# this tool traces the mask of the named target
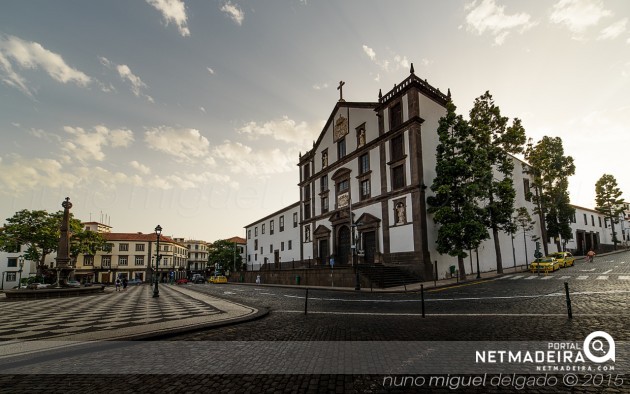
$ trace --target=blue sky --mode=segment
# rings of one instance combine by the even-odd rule
[[[337,84],[343,79],[346,101],[372,101],[408,76],[412,61],[417,75],[444,91],[450,88],[459,112],[466,116],[475,98],[489,90],[505,116],[521,118],[528,135],[536,141],[545,135],[562,137],[566,151],[575,158],[577,169],[569,187],[573,204],[594,207],[594,183],[604,173],[614,174],[623,190],[630,190],[625,147],[630,145],[629,121],[630,105],[630,5],[627,1],[567,0],[518,2],[498,0],[456,1],[264,1],[122,0],[102,2],[29,0],[3,3],[0,15],[0,220],[23,208],[57,210],[66,195],[72,199],[74,215],[84,220],[107,220],[118,232],[150,232],[159,223],[167,235],[212,240],[244,234],[243,226],[298,200],[297,154],[309,150],[338,99]]]

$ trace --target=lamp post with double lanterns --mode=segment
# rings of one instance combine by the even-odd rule
[[[156,257],[155,262],[156,260],[155,269],[155,282],[154,286],[153,297],[155,298],[159,297],[159,290],[158,286],[159,278],[158,270],[160,258],[161,258],[159,246],[162,229],[160,225],[155,226],[155,232],[157,240],[156,243]]]
[[[24,258],[21,254],[18,258],[19,260],[19,277],[18,286],[18,290],[21,289],[21,281],[23,269],[24,263]]]

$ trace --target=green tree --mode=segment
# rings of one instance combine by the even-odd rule
[[[613,175],[605,174],[595,183],[596,199],[596,210],[605,215],[605,220],[607,220],[611,223],[612,237],[615,251],[619,241],[617,237],[614,225],[619,223],[619,215],[624,212],[625,201],[622,197],[622,192],[618,186],[616,179]]]
[[[230,272],[241,271],[243,263],[241,255],[238,252],[237,245],[233,242],[225,240],[219,240],[209,245],[209,251],[208,266],[215,266],[215,271],[220,267],[221,272],[232,271]]]
[[[44,210],[22,210],[15,213],[11,218],[7,218],[5,225],[0,231],[0,250],[9,252],[19,250],[20,246],[24,246],[26,249],[23,254],[26,260],[37,262],[37,270],[38,274],[42,274],[43,270],[48,268],[45,264],[46,257],[50,254],[57,251],[59,242],[61,221],[63,217],[63,211],[58,211],[53,213],[49,213]],[[69,224],[69,230],[72,237],[83,232],[81,222],[71,216]]]
[[[495,249],[497,272],[502,273],[503,267],[499,236],[499,230],[513,235],[512,214],[514,210],[515,192],[512,180],[512,173],[514,169],[513,154],[523,153],[523,147],[526,141],[525,131],[519,119],[514,119],[511,126],[508,126],[508,118],[501,115],[500,108],[495,104],[491,94],[487,91],[476,99],[470,113],[470,124],[473,130],[473,137],[477,145],[477,149],[484,152],[486,160],[479,162],[480,167],[478,171],[482,175],[478,178],[482,185],[481,189],[484,193],[486,226],[491,229]]]
[[[570,156],[565,156],[561,138],[544,136],[535,146],[530,138],[525,153],[525,158],[532,167],[526,172],[531,175],[536,192],[532,197],[536,205],[535,212],[540,216],[544,250],[548,255],[547,237],[557,238],[562,237],[565,242],[573,237],[569,222],[575,213],[575,209],[571,206],[568,191],[568,178],[575,173],[574,159]],[[561,249],[559,242],[557,240],[557,249]]]
[[[461,116],[456,116],[456,106],[450,101],[447,105],[447,114],[440,119],[437,132],[439,136],[439,143],[436,153],[436,171],[437,175],[430,189],[436,194],[427,199],[429,207],[428,212],[432,214],[434,221],[440,225],[437,238],[437,249],[439,253],[457,257],[460,277],[465,278],[466,274],[465,270],[464,259],[467,255],[466,251],[476,249],[482,241],[489,236],[482,217],[483,213],[475,201],[482,195],[480,184],[477,180],[480,174],[475,171],[479,168],[479,163],[487,160],[483,153],[477,150],[471,135],[473,131],[469,125]]]
[[[93,231],[85,230],[80,227],[78,229],[72,225],[72,221],[77,219],[71,219],[71,227],[74,227],[75,232],[71,234],[70,243],[70,256],[75,264],[79,255],[87,255],[94,256],[97,251],[104,250],[107,243],[100,233]]]

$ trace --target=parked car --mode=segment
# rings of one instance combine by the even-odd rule
[[[68,287],[81,287],[81,283],[79,281],[75,280],[67,280],[66,284],[67,284]]]
[[[546,273],[550,271],[552,272],[557,270],[561,267],[559,261],[552,257],[548,256],[547,257],[543,257],[535,259],[530,265],[530,270],[533,272],[541,272],[541,271]]]
[[[564,268],[569,266],[573,266],[575,261],[575,259],[571,253],[569,252],[555,252],[546,257],[552,257],[558,260],[560,267]]]
[[[27,288],[32,289],[43,289],[48,288],[49,284],[46,284],[34,282],[27,285]]]
[[[138,279],[132,279],[127,282],[128,286],[135,285],[140,285],[144,283],[142,280]]]
[[[227,277],[223,276],[224,275],[221,275],[217,276],[212,276],[209,278],[209,282],[212,283],[226,283],[228,282]]]
[[[175,283],[179,285],[180,284],[187,284],[189,282],[187,278],[179,278],[181,279],[177,279]]]
[[[201,283],[205,283],[206,281],[207,280],[203,277],[201,276],[197,276],[192,279],[193,284],[194,283],[197,284]]]

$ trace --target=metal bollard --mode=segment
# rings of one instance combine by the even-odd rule
[[[572,319],[572,313],[571,302],[569,293],[569,289],[568,282],[565,282],[564,284],[565,286],[566,300],[568,315],[569,319]]]
[[[307,315],[308,296],[308,290],[310,289],[306,288],[305,304],[304,309],[304,314]]]
[[[423,284],[421,284],[421,300],[422,314],[422,318],[425,318],[425,310],[424,293]]]

